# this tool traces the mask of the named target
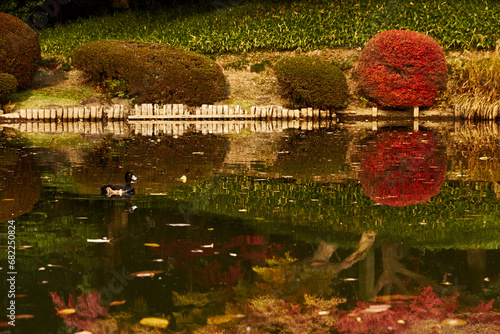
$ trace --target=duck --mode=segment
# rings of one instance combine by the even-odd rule
[[[126,197],[130,197],[134,195],[135,191],[132,185],[133,181],[137,180],[137,177],[130,171],[125,172],[125,184],[111,184],[105,185],[101,187],[101,194],[108,197],[117,196]]]

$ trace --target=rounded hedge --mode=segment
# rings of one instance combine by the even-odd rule
[[[73,66],[82,71],[92,80],[107,87],[111,91],[132,96],[137,102],[158,103],[185,103],[189,105],[200,105],[206,103],[211,103],[223,99],[226,95],[226,82],[221,67],[215,62],[204,56],[169,46],[154,43],[130,41],[102,40],[82,44],[74,50],[72,57]]]
[[[427,35],[413,31],[397,30],[391,30],[378,33],[368,41],[361,53],[356,72],[357,79],[361,94],[383,107],[403,109],[414,107],[427,107],[432,105],[440,90],[445,89],[447,78],[447,67],[444,53],[439,43]]]
[[[18,86],[18,82],[16,78],[12,75],[7,73],[0,73],[0,97],[8,95],[13,93],[17,91]]]
[[[41,57],[40,47],[36,33],[25,23],[21,20],[11,15],[4,13],[0,13],[0,73],[7,73],[13,75],[17,80],[19,89],[24,89],[28,87],[32,80],[38,68]]]
[[[325,109],[336,109],[345,107],[348,99],[348,88],[346,78],[344,74],[338,67],[320,59],[302,56],[283,58],[276,63],[274,68],[280,90],[282,96],[290,99],[299,105],[304,106]]]

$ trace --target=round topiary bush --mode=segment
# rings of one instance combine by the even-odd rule
[[[0,73],[0,97],[11,94],[17,91],[18,86],[18,82],[16,78],[12,75],[7,73]]]
[[[90,79],[102,85],[112,92],[130,96],[135,98],[137,102],[160,103],[185,103],[189,105],[198,105],[215,102],[224,98],[226,94],[226,82],[222,70],[218,64],[204,56],[169,46],[145,42],[106,40],[84,43],[74,50],[72,60],[74,67],[85,72]]]
[[[371,100],[383,107],[402,109],[414,107],[427,107],[432,105],[439,91],[445,88],[447,79],[447,67],[443,50],[435,40],[424,34],[412,31],[398,30],[391,30],[378,33],[368,41],[361,53],[356,72],[360,92]]]
[[[40,47],[36,33],[25,23],[21,20],[11,15],[4,13],[0,13],[0,72],[8,73],[14,76],[17,80],[20,89],[24,89],[28,87],[34,77],[40,61],[41,55]]]
[[[324,109],[336,109],[345,107],[348,97],[348,89],[346,77],[342,71],[337,67],[323,60],[309,57],[300,56],[285,58],[277,62],[274,68],[282,96],[290,99],[296,103],[305,106]]]

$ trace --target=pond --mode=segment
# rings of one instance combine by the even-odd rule
[[[39,123],[1,129],[0,150],[1,292],[3,310],[0,331],[20,333],[89,333],[241,332],[362,332],[369,316],[385,315],[382,332],[414,328],[418,320],[428,320],[426,330],[448,318],[466,319],[467,323],[498,330],[499,318],[487,313],[489,300],[498,300],[500,289],[500,139],[497,123],[424,123],[418,126],[403,122],[375,127],[370,122],[349,122],[284,128],[275,125],[235,126],[226,131],[216,125],[202,129],[182,125],[74,124],[76,135]],[[101,185],[122,182],[128,169],[137,176],[134,196],[101,196]],[[414,310],[426,300],[437,303],[427,307],[429,318]],[[481,304],[484,312],[470,310]]]

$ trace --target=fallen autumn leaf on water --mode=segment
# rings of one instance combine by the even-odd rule
[[[130,276],[139,277],[153,277],[158,274],[162,273],[165,271],[157,270],[152,270],[148,271],[143,271],[131,273]]]
[[[165,328],[168,326],[169,322],[167,319],[151,317],[147,317],[140,320],[140,324],[145,326],[161,328]]]
[[[76,313],[76,309],[74,308],[66,308],[68,309],[63,309],[58,311],[57,314],[60,315],[67,315]]]
[[[124,300],[120,300],[122,301],[114,301],[110,302],[109,306],[116,306],[125,304],[126,301]]]

